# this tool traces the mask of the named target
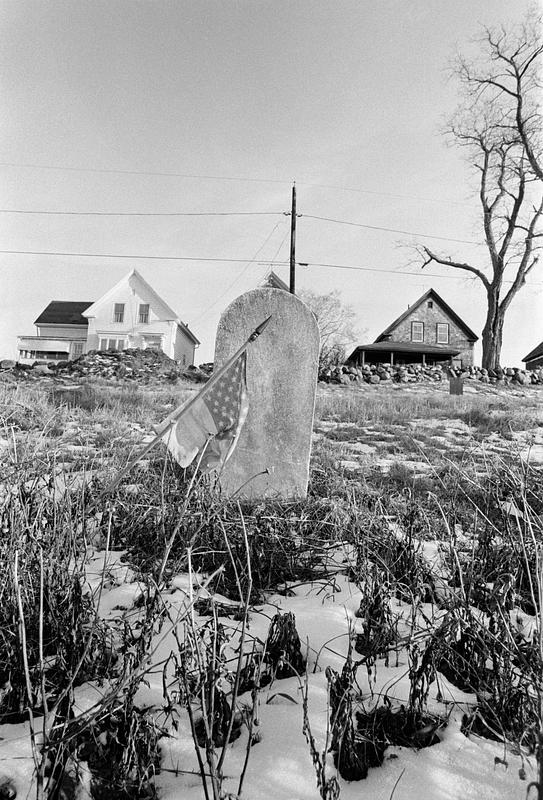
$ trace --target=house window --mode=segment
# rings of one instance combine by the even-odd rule
[[[437,323],[436,328],[436,342],[439,344],[449,344],[449,327],[448,323]]]
[[[100,339],[99,350],[105,351],[108,350],[123,350],[125,347],[125,340],[123,339],[107,338]]]
[[[149,323],[149,304],[139,304],[139,324],[145,324]]]
[[[151,349],[160,350],[162,349],[163,339],[162,335],[145,334],[142,336],[143,340],[143,349]]]
[[[424,342],[424,323],[412,321],[411,326],[411,341],[416,342]]]
[[[114,303],[114,323],[122,323],[124,320],[124,313],[125,303]]]
[[[77,358],[83,354],[83,350],[84,344],[83,342],[74,342],[72,350],[73,358]]]
[[[433,301],[429,300],[427,303],[427,307],[431,309],[432,307],[433,309]]]

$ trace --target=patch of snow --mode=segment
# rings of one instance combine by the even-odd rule
[[[339,468],[349,472],[353,472],[361,470],[361,462],[357,461],[345,459],[341,459],[336,463]]]
[[[350,443],[347,443],[344,445],[346,450],[350,452],[362,454],[367,455],[373,455],[376,451],[376,447],[371,445],[360,442],[354,442]]]

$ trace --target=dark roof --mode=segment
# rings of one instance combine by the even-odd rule
[[[428,355],[441,355],[445,357],[451,357],[459,354],[460,350],[450,348],[411,342],[403,342],[386,341],[357,346],[346,361],[352,360],[359,351],[378,351],[392,353],[410,352]]]
[[[35,325],[44,324],[73,325],[88,326],[88,319],[82,316],[82,312],[91,306],[93,302],[73,301],[52,301],[39,316],[34,323]]]
[[[283,290],[289,292],[290,290],[288,285],[272,270],[269,274],[263,286],[269,288],[274,288]]]
[[[438,294],[434,289],[430,289],[423,295],[383,331],[375,340],[377,342],[381,341],[383,337],[392,332],[397,326],[401,322],[422,304],[422,303],[431,298],[438,302],[447,314],[465,333],[469,340],[475,342],[479,338]]]
[[[527,362],[536,358],[543,356],[543,340],[539,345],[534,348],[529,354],[522,359],[523,362]]]

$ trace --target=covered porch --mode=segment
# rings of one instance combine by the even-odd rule
[[[350,355],[346,363],[351,366],[362,367],[367,364],[390,364],[394,366],[399,366],[411,364],[419,364],[431,366],[450,364],[455,357],[461,352],[455,348],[427,345],[420,343],[383,341],[370,344],[358,346]]]
[[[27,336],[18,337],[18,360],[22,363],[30,363],[36,360],[54,361],[71,360],[78,357],[84,353],[86,344],[85,339],[81,339],[61,337]]]

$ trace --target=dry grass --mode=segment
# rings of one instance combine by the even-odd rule
[[[462,396],[452,396],[436,390],[414,390],[397,388],[392,390],[383,389],[379,391],[333,390],[324,390],[317,396],[316,419],[347,423],[354,423],[359,426],[378,425],[404,425],[409,421],[422,419],[459,420],[486,433],[525,430],[543,425],[543,412],[542,393],[536,389],[521,394],[509,392],[466,394]]]
[[[541,470],[519,461],[514,452],[503,458],[449,458],[421,480],[403,463],[415,450],[407,422],[439,420],[432,433],[443,437],[447,421],[460,420],[483,437],[537,429],[543,422],[537,395],[469,395],[459,398],[399,389],[391,392],[323,391],[317,401],[317,420],[339,423],[335,448],[366,436],[368,428],[392,435],[381,443],[394,451],[395,465],[387,475],[371,469],[364,475],[349,476],[337,467],[337,453],[326,437],[313,448],[309,496],[305,501],[244,504],[219,499],[208,482],[178,468],[159,451],[124,481],[111,497],[100,497],[100,492],[149,431],[191,391],[188,387],[151,389],[89,382],[70,392],[36,386],[0,386],[0,421],[5,454],[0,473],[0,574],[2,588],[0,652],[0,715],[30,719],[35,734],[43,727],[44,746],[33,741],[39,799],[76,796],[65,788],[72,762],[84,754],[93,771],[92,798],[107,797],[107,781],[115,783],[118,798],[152,798],[161,729],[155,711],[138,709],[134,697],[152,662],[153,636],[169,621],[156,587],[184,569],[208,574],[209,588],[236,602],[243,637],[251,604],[273,589],[287,592],[291,583],[326,577],[330,550],[341,541],[356,553],[347,569],[364,597],[359,612],[364,632],[353,638],[353,648],[369,675],[378,660],[391,658],[403,648],[410,661],[411,694],[402,720],[378,703],[368,711],[355,702],[355,671],[350,655],[342,675],[329,673],[334,693],[331,730],[340,775],[361,777],[381,758],[388,741],[423,747],[421,732],[429,727],[432,737],[440,723],[426,715],[427,688],[439,673],[478,696],[478,710],[465,720],[465,732],[473,731],[537,753],[542,704],[543,503]],[[247,724],[249,756],[258,690],[271,662],[267,647],[253,642],[251,660],[240,654],[232,664],[221,655],[226,635],[214,603],[209,604],[210,621],[198,629],[191,608],[180,621],[173,684],[164,679],[164,705],[159,714],[174,719],[176,704],[189,712],[205,797],[221,798],[227,744]],[[124,620],[124,628],[99,621],[93,599],[81,594],[88,543],[125,549],[143,584],[142,604],[134,623]],[[413,605],[413,618],[423,602],[435,610],[434,626],[400,635],[390,613],[392,599]],[[73,716],[73,688],[90,678],[107,678],[113,688],[88,716]],[[52,487],[66,466],[83,468],[91,480],[72,491],[54,493]],[[438,542],[446,573],[446,592],[423,558],[423,544]],[[523,640],[514,625],[513,608],[534,619],[534,637]],[[237,699],[242,688],[252,693],[252,707],[241,714]],[[322,765],[312,749],[322,795],[328,791]],[[416,436],[429,453],[433,436],[416,430]],[[293,621],[289,619],[291,644],[298,640]],[[306,735],[311,739],[306,707]],[[89,519],[90,502],[97,503]]]

